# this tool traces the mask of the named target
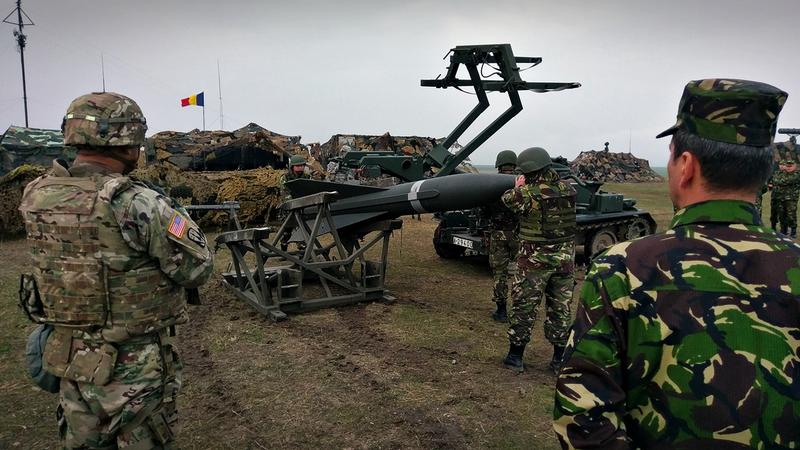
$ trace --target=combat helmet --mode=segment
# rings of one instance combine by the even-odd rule
[[[82,145],[94,147],[108,147],[142,145],[145,141],[145,133],[147,129],[146,121],[141,109],[135,101],[123,95],[111,92],[96,92],[76,98],[69,106],[62,123],[65,145]]]
[[[549,154],[545,149],[538,147],[532,147],[521,152],[517,159],[517,168],[523,173],[530,173],[538,171],[551,165],[552,161]]]
[[[307,163],[305,158],[303,156],[299,155],[294,155],[290,158],[289,165],[290,166],[304,165]]]
[[[505,165],[512,165],[517,166],[517,155],[511,150],[503,150],[497,154],[495,165],[495,169]]]

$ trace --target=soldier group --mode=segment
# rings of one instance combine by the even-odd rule
[[[513,237],[519,241],[509,320],[510,349],[503,363],[506,367],[523,371],[522,355],[541,300],[546,304],[545,336],[555,348],[551,366],[557,374],[553,425],[563,448],[799,448],[800,440],[800,247],[795,243],[798,173],[796,161],[782,157],[772,180],[772,229],[763,225],[754,204],[774,167],[772,147],[778,117],[788,94],[765,83],[728,79],[710,79],[688,82],[681,99],[676,124],[656,137],[672,136],[668,168],[670,197],[677,211],[668,231],[615,245],[598,255],[588,268],[573,324],[569,306],[573,285],[575,214],[575,193],[549,169],[549,155],[540,148],[528,149],[519,154],[517,186],[503,195],[502,201],[519,222]],[[496,302],[503,301],[504,254],[509,244],[491,245]]]
[[[800,171],[798,165],[800,161],[796,146],[796,139],[793,135],[787,143],[774,144],[774,158],[777,165],[765,188],[771,191],[771,209],[770,220],[772,228],[793,238],[797,238],[797,206],[800,195]],[[758,204],[760,208],[760,197]]]
[[[770,85],[745,80],[711,79],[688,82],[680,102],[677,123],[657,137],[672,135],[668,168],[670,197],[677,210],[668,231],[615,245],[593,260],[582,287],[574,322],[570,307],[573,287],[576,191],[552,169],[550,154],[538,147],[498,154],[496,166],[501,173],[518,173],[514,187],[489,207],[494,225],[490,243],[494,282],[495,320],[508,322],[509,349],[503,365],[517,371],[524,371],[523,356],[540,303],[545,302],[545,336],[554,348],[550,365],[557,374],[553,425],[564,448],[800,448],[800,245],[762,225],[754,203],[773,167],[771,145],[786,93]],[[31,371],[42,388],[59,392],[58,421],[64,448],[143,449],[175,447],[176,394],[181,385],[181,362],[174,342],[175,326],[187,322],[184,288],[195,288],[210,278],[214,262],[205,237],[183,208],[154,187],[126,175],[136,166],[146,129],[145,118],[135,101],[115,93],[93,93],[72,101],[63,120],[64,142],[79,149],[72,166],[56,159],[51,172],[27,185],[21,206],[33,257],[32,271],[21,278],[21,301],[28,315],[40,325],[30,340]],[[798,198],[774,194],[795,183],[796,163],[783,160],[772,180],[773,206],[783,231],[797,232],[792,217]],[[306,161],[293,158],[289,177],[302,177]],[[506,306],[508,275],[513,275],[510,309]]]

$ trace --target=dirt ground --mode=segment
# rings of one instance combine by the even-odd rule
[[[403,229],[391,238],[388,287],[397,300],[392,303],[368,303],[290,316],[288,321],[274,324],[227,292],[217,277],[201,289],[203,305],[190,307],[191,323],[178,330],[184,367],[184,384],[179,400],[182,428],[178,441],[181,448],[226,448],[249,449],[284,448],[557,448],[551,422],[554,376],[546,369],[552,350],[543,337],[540,320],[535,327],[533,341],[525,356],[527,371],[519,375],[503,368],[501,361],[507,349],[506,327],[491,320],[491,279],[484,259],[441,260],[433,251],[430,240],[436,223],[429,215],[418,221],[405,218]],[[28,259],[24,240],[0,241],[0,330],[0,401],[6,412],[0,416],[0,448],[56,448],[58,443],[54,414],[56,397],[39,391],[28,381],[24,366],[24,339],[31,328],[16,305],[17,276]],[[229,257],[220,249],[216,266],[220,273]],[[665,185],[657,185],[653,198],[663,202]]]

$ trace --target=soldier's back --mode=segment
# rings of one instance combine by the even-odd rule
[[[751,445],[765,440],[785,446],[800,445],[798,401],[800,397],[800,257],[800,246],[758,223],[755,218],[734,222],[719,221],[707,216],[698,215],[666,232],[615,246],[595,261],[595,268],[586,280],[606,288],[616,319],[627,335],[615,337],[623,342],[622,377],[627,390],[625,422],[629,437],[645,447],[680,443],[687,448],[704,448],[714,441],[725,441]],[[590,331],[576,330],[578,334]]]

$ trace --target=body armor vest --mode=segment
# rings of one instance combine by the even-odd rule
[[[159,268],[158,261],[146,254],[132,249],[124,240],[110,204],[115,195],[132,186],[130,179],[120,176],[94,175],[90,177],[70,177],[44,176],[34,181],[25,189],[20,209],[25,217],[27,236],[32,248],[33,273],[39,289],[44,311],[43,322],[90,331],[122,328],[131,336],[151,333],[175,323],[185,306],[182,289],[168,278]]]
[[[527,191],[524,195],[533,201],[534,205],[530,212],[520,217],[519,234],[522,240],[549,244],[567,242],[574,240],[576,232],[576,192],[572,186],[561,180],[555,172],[545,173],[540,180],[525,186]]]

